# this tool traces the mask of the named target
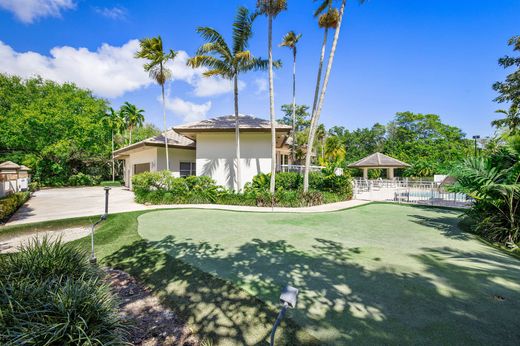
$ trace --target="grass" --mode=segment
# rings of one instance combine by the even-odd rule
[[[459,211],[443,209],[382,204],[372,204],[364,207],[329,213],[297,214],[246,213],[211,210],[172,210],[131,212],[111,215],[96,233],[96,254],[104,264],[128,271],[149,287],[151,291],[189,323],[201,337],[206,337],[215,344],[264,344],[276,315],[275,306],[281,286],[290,283],[301,289],[298,309],[290,312],[285,323],[279,331],[279,344],[452,344],[518,344],[520,333],[514,324],[520,304],[520,262],[513,258],[476,240],[476,236],[462,232],[457,226]],[[73,242],[84,248],[89,248],[89,238]],[[42,223],[38,227],[51,227],[50,223]]]
[[[475,236],[463,232],[457,227],[459,211],[392,205],[374,204],[355,209],[321,214],[285,214],[241,213],[225,211],[179,210],[157,211],[139,216],[139,234],[150,242],[157,253],[167,254],[163,259],[174,258],[231,283],[272,307],[276,306],[281,287],[288,283],[301,289],[299,308],[291,313],[291,319],[307,333],[324,343],[339,344],[448,344],[456,341],[463,344],[518,344],[520,332],[506,321],[516,320],[520,302],[520,262],[478,241]],[[163,285],[165,295],[185,290],[193,294],[201,293],[202,288],[185,283],[182,287]],[[144,263],[148,258],[144,251],[134,263]],[[226,322],[222,319],[221,324],[211,321],[215,329],[224,328]],[[202,322],[208,317],[201,312],[198,317]],[[156,272],[167,270],[159,266]]]

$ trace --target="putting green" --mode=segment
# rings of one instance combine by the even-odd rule
[[[300,289],[298,307],[290,313],[290,318],[324,343],[389,344],[518,344],[520,340],[518,313],[520,309],[520,261],[478,241],[475,237],[457,229],[459,211],[383,204],[372,204],[338,212],[305,214],[291,213],[253,213],[211,210],[168,210],[145,213],[138,218],[140,235],[171,256],[230,281],[266,302],[276,305],[282,285],[290,284]]]

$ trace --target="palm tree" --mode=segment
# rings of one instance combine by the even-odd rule
[[[347,0],[342,0],[341,6],[339,12],[333,41],[329,55],[326,72],[318,101],[315,108],[312,113],[311,124],[309,132],[309,147],[312,147],[315,138],[317,126],[319,122],[320,113],[323,106],[325,95],[331,71],[341,27],[346,1]],[[309,171],[311,159],[311,152],[309,149],[306,154],[304,173],[304,192],[308,192],[309,180]],[[324,0],[320,8],[330,7],[332,0]],[[357,0],[362,4],[365,0]]]
[[[115,181],[115,163],[113,151],[115,150],[114,145],[114,135],[124,130],[125,124],[124,118],[122,116],[120,111],[116,111],[110,107],[107,113],[103,116],[103,121],[106,126],[111,130],[112,166],[112,180]]]
[[[331,136],[326,138],[324,146],[324,162],[325,160],[329,163],[337,164],[345,159],[346,155],[346,149],[344,144],[340,137],[336,136]]]
[[[276,158],[276,121],[275,117],[274,94],[273,68],[272,49],[272,24],[273,18],[277,16],[282,11],[287,9],[287,0],[257,0],[257,8],[259,13],[268,16],[268,63],[269,83],[270,105],[271,139],[271,170],[270,191],[272,195],[275,191]]]
[[[132,145],[132,132],[135,127],[141,127],[144,122],[144,109],[138,109],[135,105],[128,103],[130,102],[125,102],[121,107],[121,112],[124,117],[126,124],[126,126],[129,131],[129,144]]]
[[[254,70],[265,70],[268,65],[267,60],[260,58],[253,57],[248,48],[249,41],[252,36],[252,25],[256,15],[251,15],[246,7],[239,7],[233,25],[233,31],[232,48],[227,44],[222,35],[212,28],[208,27],[200,27],[196,30],[206,42],[197,51],[196,56],[188,60],[188,65],[194,68],[205,66],[209,69],[202,74],[206,77],[215,76],[219,76],[226,79],[233,80],[234,90],[235,136],[236,144],[236,191],[239,193],[242,187],[241,180],[240,145],[239,118],[238,95],[238,80],[239,74]]]
[[[499,119],[492,121],[492,125],[498,128],[507,127],[511,135],[516,135],[520,130],[520,109],[518,105],[512,104],[509,108],[509,110],[498,110],[495,112],[505,115],[505,118]]]
[[[295,149],[297,144],[296,141],[296,129],[295,125],[296,121],[296,114],[295,116],[296,108],[296,73],[296,68],[297,44],[302,35],[303,34],[297,34],[293,31],[289,31],[283,38],[280,46],[287,47],[292,50],[293,56],[293,74],[292,97],[292,146],[291,151],[292,161],[293,165],[296,160],[296,156]]]
[[[150,77],[161,86],[161,90],[163,111],[163,124],[165,133],[168,129],[167,126],[165,102],[165,97],[164,86],[167,80],[171,79],[172,71],[165,66],[168,61],[173,61],[177,53],[170,49],[167,53],[163,51],[163,45],[161,36],[150,38],[145,38],[140,40],[140,50],[135,55],[136,58],[140,58],[148,60],[148,62],[144,64],[145,71],[148,72]],[[164,137],[166,157],[166,165],[168,171],[170,169],[169,160],[168,140],[166,134]]]

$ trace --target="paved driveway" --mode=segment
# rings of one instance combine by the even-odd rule
[[[60,219],[84,216],[99,215],[104,212],[104,200],[105,192],[103,187],[79,187],[77,188],[64,188],[46,189],[35,192],[28,202],[15,213],[8,223],[10,225]],[[147,209],[145,206],[134,202],[134,193],[125,188],[121,187],[115,187],[110,190],[109,199],[109,212],[121,212]]]

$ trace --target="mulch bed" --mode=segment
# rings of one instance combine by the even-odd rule
[[[187,325],[182,321],[168,308],[162,305],[157,297],[153,296],[147,288],[140,284],[131,276],[127,273],[123,271],[111,269],[106,269],[107,279],[112,288],[113,292],[119,296],[121,303],[120,305],[121,313],[128,321],[130,325],[129,332],[129,341],[134,345],[152,346],[159,345],[175,345],[198,346],[200,342]]]

